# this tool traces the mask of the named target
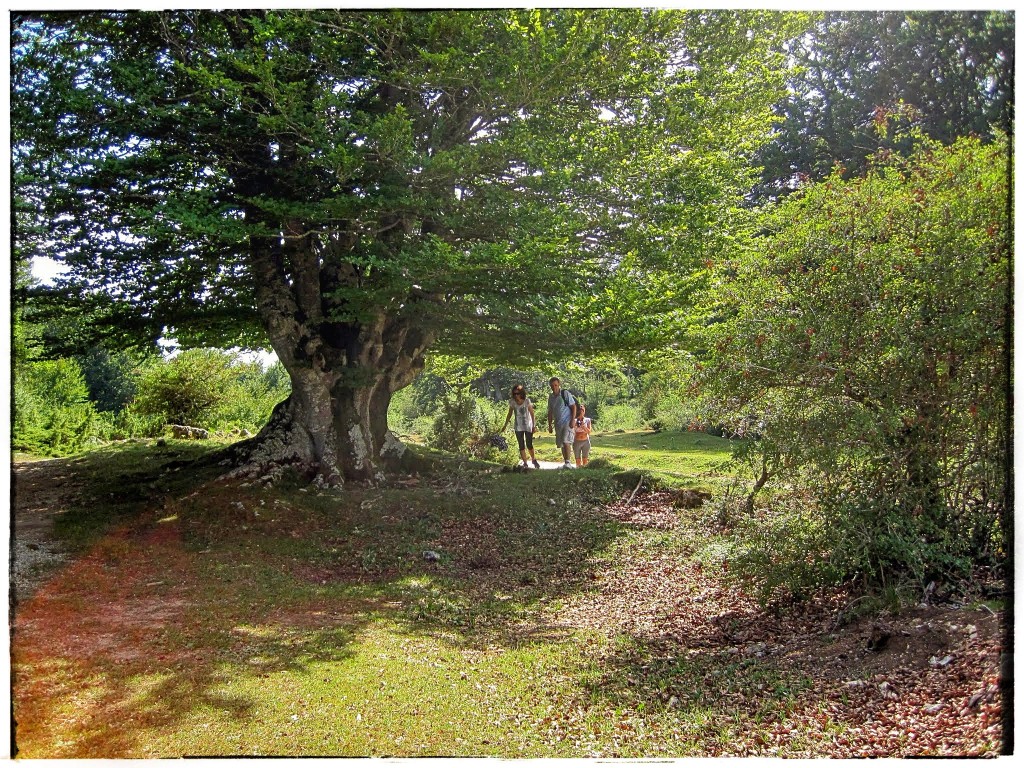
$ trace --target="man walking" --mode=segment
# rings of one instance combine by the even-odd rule
[[[562,391],[559,377],[552,377],[549,382],[552,392],[548,397],[547,417],[548,421],[548,431],[552,432],[553,424],[556,444],[562,452],[564,463],[562,468],[567,469],[575,468],[571,462],[574,437],[574,427],[578,403],[569,391]]]

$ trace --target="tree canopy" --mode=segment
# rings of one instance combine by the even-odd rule
[[[307,316],[325,315],[339,325],[390,307],[441,330],[453,349],[481,351],[506,329],[544,332],[551,346],[570,337],[555,317],[591,322],[589,330],[621,331],[621,293],[646,266],[683,267],[714,248],[712,223],[743,187],[750,156],[765,134],[764,111],[779,82],[771,73],[772,49],[787,26],[749,37],[767,18],[762,14],[693,15],[618,11],[553,12],[113,13],[16,18],[12,115],[23,249],[56,257],[71,269],[58,289],[109,312],[107,327],[134,327],[151,337],[170,331],[183,343],[262,343],[255,298],[268,281],[252,265],[251,238],[271,239],[281,276],[295,288],[304,269],[316,271],[320,283],[297,301]],[[593,290],[612,271],[620,278],[608,293]]]
[[[846,11],[822,13],[811,29],[790,47],[794,69],[789,82],[790,94],[775,107],[780,120],[771,141],[759,153],[758,162],[764,164],[763,179],[757,190],[758,197],[769,197],[792,190],[797,178],[822,179],[838,165],[845,169],[847,177],[865,172],[870,158],[879,148],[897,149],[874,129],[882,122],[900,122],[904,127],[915,127],[943,144],[968,135],[992,138],[995,132],[1010,133],[1013,117],[1014,59],[1014,16],[1008,11]]]
[[[70,270],[51,292],[58,308],[88,308],[94,328],[147,339],[170,333],[184,344],[271,345],[293,378],[288,423],[302,425],[294,459],[331,467],[350,454],[349,474],[367,474],[386,443],[385,405],[420,369],[430,347],[519,359],[576,348],[581,333],[594,348],[620,348],[665,340],[689,300],[688,274],[731,236],[726,218],[752,180],[750,160],[768,130],[768,112],[782,86],[781,43],[799,30],[803,17],[765,12],[579,11],[342,12],[209,11],[18,14],[13,20],[12,127],[17,253],[56,257]]]

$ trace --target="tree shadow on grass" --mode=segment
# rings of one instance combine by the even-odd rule
[[[19,606],[13,625],[12,652],[14,687],[15,743],[24,756],[52,758],[146,756],[146,747],[168,730],[201,721],[204,711],[214,718],[227,716],[242,729],[257,716],[259,680],[282,674],[301,673],[311,665],[349,659],[362,614],[348,606],[346,612],[314,617],[294,602],[282,613],[270,587],[262,602],[251,602],[258,589],[238,589],[232,578],[211,579],[202,555],[186,551],[174,521],[122,526],[104,536]],[[226,690],[227,684],[242,678],[252,678],[251,693],[239,694]]]
[[[166,733],[199,727],[204,715],[227,721],[242,735],[265,708],[259,681],[293,673],[299,677],[326,663],[343,663],[357,653],[359,633],[381,617],[407,636],[433,636],[463,647],[565,640],[567,627],[535,621],[538,606],[585,588],[593,576],[589,560],[621,535],[619,526],[600,512],[600,502],[617,491],[608,475],[537,473],[527,476],[473,473],[453,485],[449,476],[425,477],[419,487],[351,488],[332,493],[250,487],[210,480],[216,468],[174,471],[179,455],[153,459],[152,448],[142,447],[77,465],[84,509],[68,510],[79,554],[16,610],[13,637],[15,739],[24,757],[145,757]],[[240,755],[229,743],[197,740],[197,752]],[[106,509],[86,504],[107,497]],[[178,733],[170,748],[181,748]],[[436,562],[423,556],[437,550]]]

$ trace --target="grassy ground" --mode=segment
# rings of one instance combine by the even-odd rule
[[[638,431],[614,433],[594,432],[591,437],[591,459],[598,466],[608,466],[623,470],[643,470],[656,475],[663,484],[675,486],[703,484],[724,478],[731,478],[731,470],[727,467],[732,451],[732,441],[699,432],[686,432],[675,430],[662,432]],[[560,451],[554,444],[553,436],[544,431],[534,437],[538,459],[546,461],[561,461]]]
[[[601,458],[618,467],[653,471],[669,480],[668,485],[707,483],[708,478],[730,477],[731,473],[728,464],[732,449],[732,441],[700,432],[673,431],[655,432],[636,432],[612,434],[599,433],[592,436],[592,458]]]
[[[215,480],[223,468],[199,460],[210,450],[191,443],[129,444],[46,465],[74,477],[52,531],[74,556],[16,608],[13,647],[15,738],[21,758],[250,755],[584,757],[699,756],[730,754],[779,754],[779,723],[786,723],[784,755],[834,755],[836,738],[853,739],[858,723],[815,679],[815,663],[802,667],[782,652],[762,660],[756,633],[776,624],[719,577],[724,563],[706,512],[676,510],[656,493],[643,493],[646,506],[622,504],[635,482],[622,468],[652,467],[698,485],[717,475],[729,443],[697,434],[598,435],[593,452],[608,463],[585,471],[516,473],[456,462],[439,474],[398,478],[387,487],[322,492],[287,486],[270,489]],[[990,752],[999,739],[951,722],[973,741],[955,744],[945,753]],[[920,744],[893,736],[881,754],[920,753]],[[804,643],[808,634],[780,624],[774,631]],[[20,508],[28,486],[15,485]]]

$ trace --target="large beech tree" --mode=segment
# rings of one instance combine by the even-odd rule
[[[612,11],[350,12],[326,11],[16,14],[12,23],[12,120],[17,254],[57,258],[69,271],[48,293],[58,310],[88,311],[94,333],[149,341],[171,335],[184,345],[271,345],[292,378],[292,393],[244,452],[243,468],[293,465],[326,483],[377,476],[403,450],[388,430],[385,416],[392,394],[416,377],[431,346],[508,358],[565,351],[583,334],[591,347],[615,348],[657,338],[687,303],[688,275],[729,237],[726,215],[750,180],[748,161],[767,131],[770,104],[779,96],[778,47],[801,19],[780,14]]]

